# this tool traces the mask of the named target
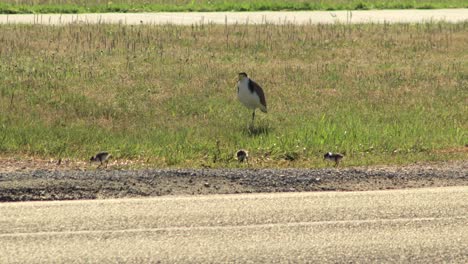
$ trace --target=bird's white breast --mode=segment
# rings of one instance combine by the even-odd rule
[[[255,92],[253,93],[249,90],[248,85],[249,79],[245,78],[245,79],[239,81],[238,84],[238,92],[237,97],[238,95],[238,100],[248,108],[253,109],[257,108],[261,105],[259,96]]]

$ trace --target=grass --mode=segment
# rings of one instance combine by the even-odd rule
[[[98,150],[109,150],[116,159],[132,159],[157,166],[180,167],[197,167],[202,166],[229,167],[238,166],[233,156],[240,147],[250,151],[252,167],[316,167],[325,166],[321,158],[326,151],[346,153],[345,165],[398,164],[410,162],[467,158],[468,130],[467,92],[468,88],[468,23],[452,24],[430,23],[413,25],[257,25],[196,25],[189,27],[169,25],[159,26],[90,25],[45,26],[39,25],[0,25],[0,151],[1,155],[29,155],[43,157],[87,159]],[[264,87],[269,107],[269,114],[257,113],[257,134],[247,131],[251,113],[236,100],[235,77],[243,70]]]
[[[141,0],[88,1],[78,0],[7,0],[0,2],[0,13],[7,14],[30,13],[92,13],[115,12],[160,12],[195,11],[263,11],[270,10],[274,11],[285,10],[355,10],[378,9],[409,9],[413,8],[422,9],[449,8],[468,8],[467,2],[463,0],[394,0],[390,1],[378,0],[350,0],[316,1],[294,0],[283,1],[275,0],[246,1],[222,0],[204,0],[200,1],[186,0],[151,0],[153,1]]]

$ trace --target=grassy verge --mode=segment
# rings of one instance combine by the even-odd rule
[[[409,9],[413,8],[422,9],[449,8],[468,8],[467,2],[463,0],[444,0],[440,1],[430,0],[394,0],[390,1],[378,0],[355,0],[347,1],[343,0],[321,1],[290,0],[286,1],[272,0],[251,1],[215,0],[190,1],[186,0],[154,0],[150,1],[142,0],[89,1],[75,0],[8,0],[0,2],[0,13],[7,14],[30,13],[92,13],[115,12],[154,12],[209,11],[264,11],[269,10],[273,11],[286,10],[355,10],[378,9]]]
[[[468,54],[466,49],[468,24],[431,24],[417,25],[320,25],[304,26],[284,25],[234,26],[206,25],[188,27],[178,26],[70,25],[65,26],[13,25],[0,25],[0,152],[4,155],[30,155],[44,157],[67,157],[85,159],[98,150],[110,150],[116,159],[130,158],[161,166],[237,166],[232,157],[237,149],[246,147],[251,153],[253,166],[325,166],[321,158],[325,151],[346,152],[346,165],[359,165],[467,158],[468,130]],[[239,71],[245,71],[262,85],[266,91],[269,114],[258,113],[257,131],[250,133],[247,129],[251,113],[236,101],[235,77]]]

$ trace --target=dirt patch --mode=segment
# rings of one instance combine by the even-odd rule
[[[146,170],[99,170],[87,171],[71,166],[53,170],[54,166],[38,168],[19,168],[19,171],[10,169],[0,172],[0,201],[66,200],[175,195],[223,194],[238,193],[316,191],[356,191],[447,186],[463,186],[468,185],[468,161],[455,161],[446,163],[428,164],[419,164],[401,167],[391,166],[347,168],[339,169],[332,168],[322,169],[172,169],[160,170],[156,169]]]

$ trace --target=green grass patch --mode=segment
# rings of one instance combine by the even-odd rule
[[[233,25],[165,26],[83,25],[52,26],[30,25],[0,25],[0,154],[87,159],[97,151],[108,150],[118,159],[139,159],[160,166],[211,166],[236,167],[235,152],[242,147],[251,152],[251,166],[264,167],[287,166],[316,167],[325,166],[322,160],[323,153],[329,151],[346,153],[346,165],[359,165],[467,158],[468,130],[468,53],[466,47],[468,40],[468,23],[453,24],[430,23],[413,25]],[[235,77],[243,70],[264,87],[269,107],[269,114],[257,113],[257,128],[253,133],[247,129],[252,114],[236,100]]]
[[[247,1],[221,0],[204,0],[200,1],[178,0],[136,0],[94,1],[72,0],[7,0],[0,3],[0,13],[7,14],[34,13],[94,13],[117,12],[198,12],[204,11],[208,12],[231,11],[268,11],[295,10],[356,10],[379,9],[408,9],[412,8],[423,9],[450,8],[468,8],[468,3],[463,0],[395,0],[391,1],[377,0],[346,0],[318,1],[292,0],[285,1],[273,0]]]

